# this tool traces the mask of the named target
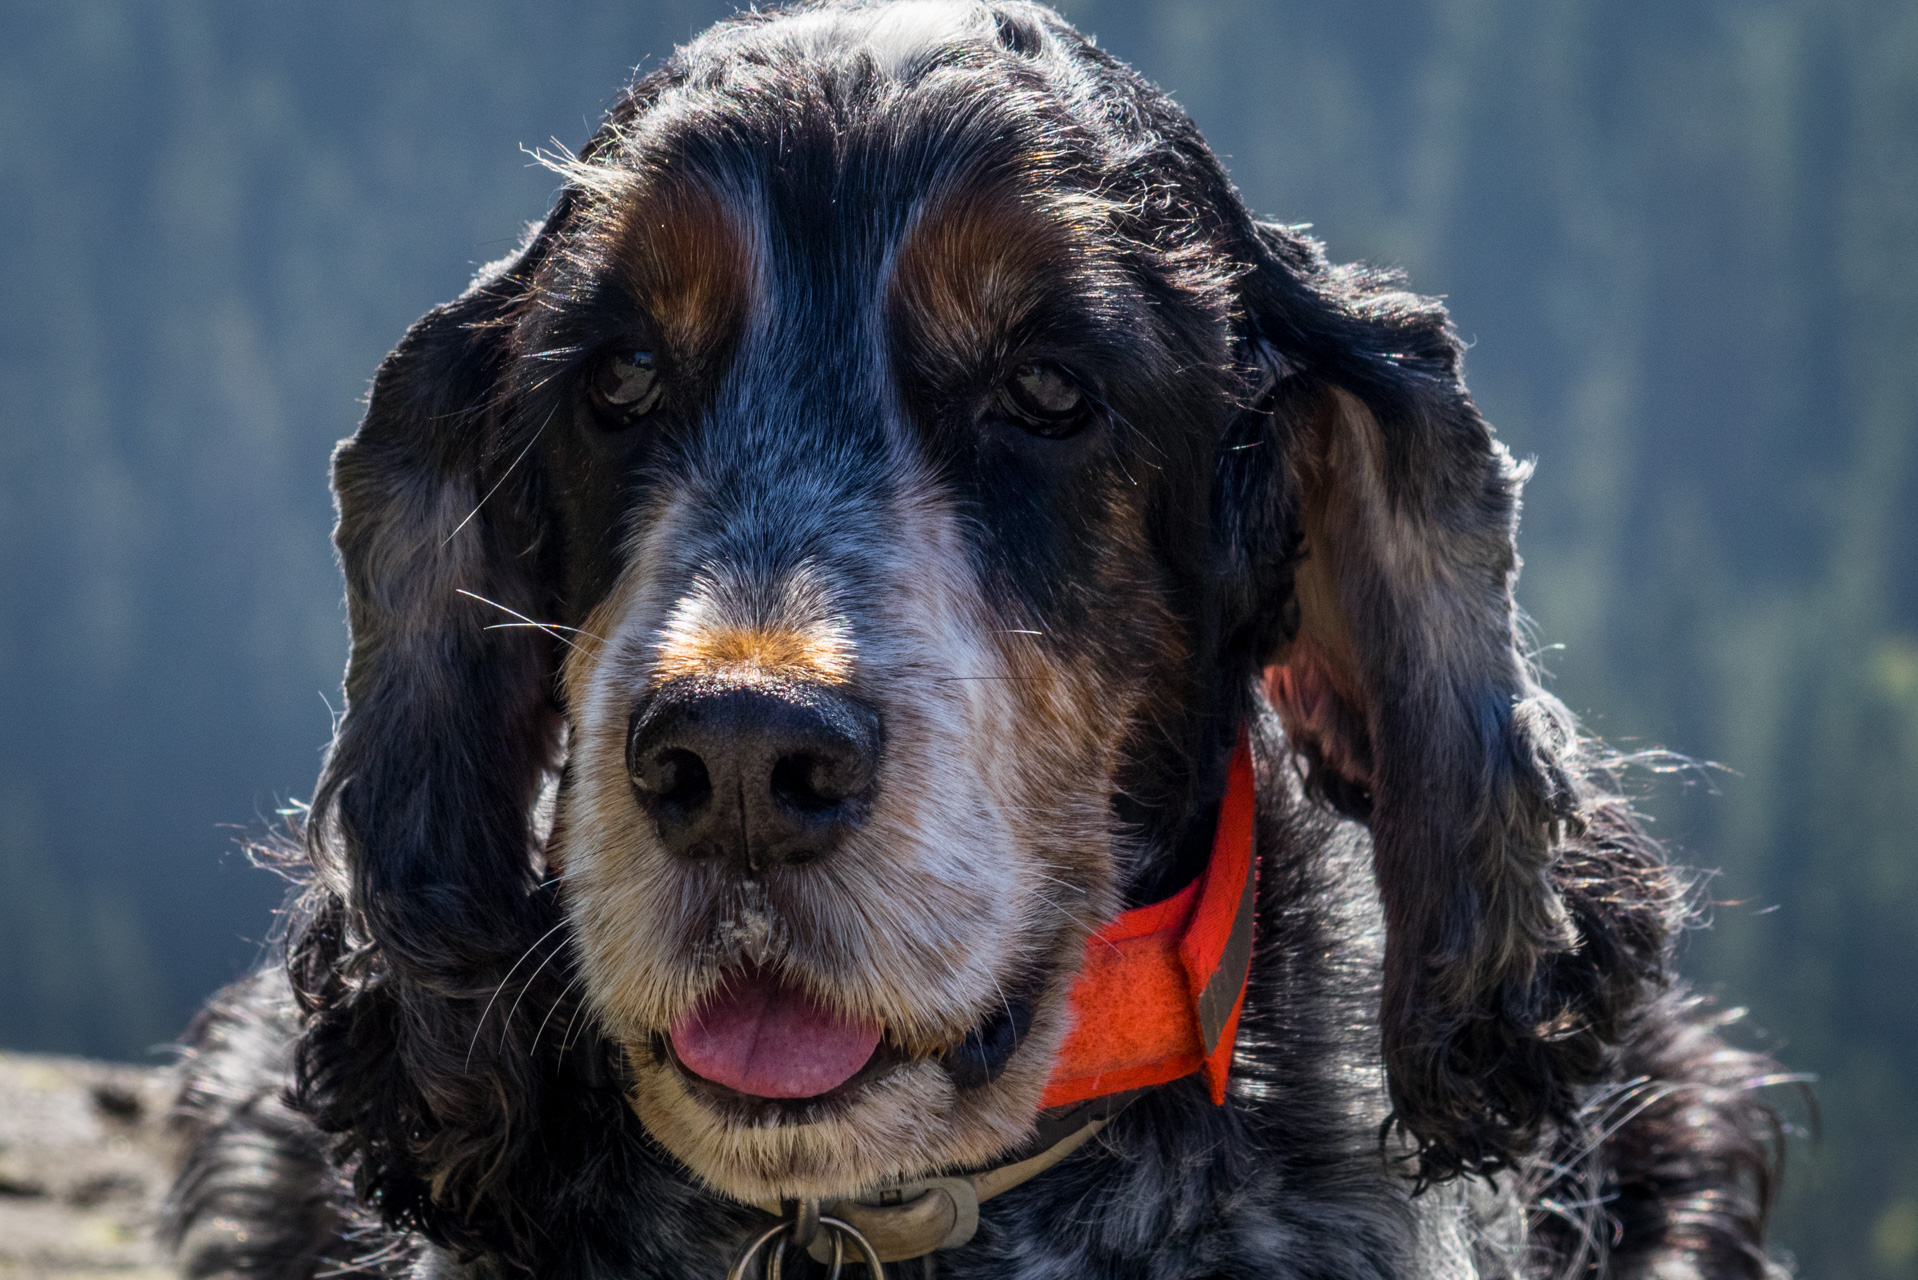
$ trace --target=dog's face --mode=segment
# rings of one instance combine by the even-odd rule
[[[1122,252],[1113,197],[1057,150],[1058,104],[1010,92],[1023,62],[982,8],[929,4],[848,15],[803,15],[752,31],[749,48],[688,51],[717,78],[693,94],[668,91],[572,175],[584,190],[558,253],[536,272],[515,345],[545,355],[549,420],[531,446],[552,478],[572,641],[561,668],[571,750],[552,845],[594,1012],[626,1048],[644,1121],[692,1169],[730,1193],[759,1198],[847,1193],[877,1178],[990,1159],[1028,1131],[1061,1032],[1063,995],[1088,929],[1111,915],[1145,834],[1114,811],[1115,794],[1167,790],[1159,757],[1184,755],[1214,576],[1203,515],[1214,445],[1233,405],[1224,281],[1206,270]],[[762,1027],[758,1049],[712,1042],[701,1015]]]
[[[316,865],[377,980],[339,1003],[387,1001],[382,1083],[340,1093],[337,1120],[404,1177],[418,1215],[490,1195],[541,1035],[480,1032],[522,958],[564,935],[593,1033],[618,1047],[631,1099],[649,1130],[704,1181],[746,1199],[835,1194],[1000,1155],[1031,1132],[1084,938],[1124,905],[1165,897],[1202,865],[1230,751],[1262,670],[1316,792],[1372,823],[1388,929],[1382,1036],[1396,1105],[1436,1174],[1509,1162],[1569,1093],[1632,991],[1597,913],[1577,950],[1550,870],[1560,823],[1579,820],[1574,741],[1525,665],[1512,602],[1517,472],[1465,395],[1443,310],[1249,215],[1177,107],[1038,7],[920,1],[808,7],[719,26],[634,86],[577,161],[547,224],[459,300],[424,317],[382,366],[365,423],[335,462],[354,641],[345,716],[306,830]],[[560,777],[549,831],[537,798]]]

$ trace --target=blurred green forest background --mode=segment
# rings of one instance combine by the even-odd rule
[[[1316,224],[1335,255],[1403,264],[1420,290],[1449,296],[1478,398],[1517,453],[1540,459],[1526,507],[1524,594],[1560,694],[1618,747],[1665,746],[1730,768],[1645,780],[1646,804],[1683,861],[1715,869],[1710,927],[1689,939],[1684,962],[1701,983],[1752,1009],[1751,1034],[1821,1081],[1822,1141],[1795,1141],[1778,1238],[1811,1277],[1918,1276],[1918,858],[1911,811],[1918,794],[1918,6],[1907,0],[1079,0],[1067,13],[1186,104],[1263,214]],[[285,6],[226,0],[0,2],[0,856],[0,1045],[140,1059],[177,1034],[198,1000],[253,961],[280,890],[234,847],[312,785],[346,647],[324,472],[329,445],[353,428],[374,363],[407,325],[544,212],[552,180],[520,148],[582,141],[623,77],[724,11],[699,0],[352,0]]]

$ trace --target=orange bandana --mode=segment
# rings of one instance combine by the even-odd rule
[[[1252,948],[1256,870],[1254,852],[1254,779],[1248,742],[1242,734],[1231,761],[1211,857],[1201,876],[1174,897],[1124,913],[1088,941],[1083,968],[1069,996],[1074,1021],[1041,1101],[1050,1110],[1167,1083],[1202,1071],[1215,1104],[1223,1103],[1248,976]]]

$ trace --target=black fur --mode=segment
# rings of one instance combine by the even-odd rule
[[[1511,595],[1519,476],[1463,389],[1460,345],[1440,306],[1376,272],[1334,265],[1299,231],[1254,222],[1191,124],[1171,102],[1042,8],[993,6],[991,46],[858,47],[855,25],[808,53],[772,13],[739,18],[634,85],[586,149],[544,227],[461,298],[423,317],[381,366],[366,419],[334,464],[353,639],[347,707],[308,821],[283,965],[226,994],[194,1029],[180,1119],[187,1155],[167,1224],[188,1275],[475,1274],[718,1276],[761,1215],[700,1188],[634,1116],[625,1057],[589,1004],[539,802],[543,786],[568,791],[560,662],[666,491],[718,458],[674,582],[785,490],[775,476],[832,472],[833,494],[779,512],[794,543],[827,528],[882,539],[886,415],[902,405],[968,531],[983,591],[1000,611],[1042,619],[1100,674],[1144,688],[1120,749],[1113,822],[1135,851],[1118,895],[1151,902],[1189,881],[1206,853],[1231,742],[1250,724],[1260,768],[1258,941],[1230,1101],[1214,1108],[1193,1080],[1150,1094],[1065,1165],[984,1207],[979,1236],[937,1263],[955,1276],[1762,1275],[1774,1121],[1748,1092],[1767,1066],[1727,1048],[1670,967],[1685,889],[1524,660]],[[922,184],[1002,163],[1050,190],[1102,200],[1112,274],[1045,293],[1016,342],[1078,359],[1110,430],[1061,447],[951,433],[956,405],[983,394],[897,326],[888,383],[858,342],[861,294]],[[764,177],[775,259],[808,299],[755,347],[723,324],[680,358],[660,430],[640,439],[574,429],[590,360],[633,325],[605,227],[591,218],[593,166]],[[983,1085],[1026,1032],[1010,1007],[977,1033]],[[802,447],[771,406],[796,402],[824,424]],[[762,545],[740,554],[763,568],[795,553]],[[495,630],[501,609],[554,626]],[[1112,494],[1136,496],[1137,521],[1111,516]]]

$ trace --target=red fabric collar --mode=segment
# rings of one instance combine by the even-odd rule
[[[1253,849],[1254,781],[1248,742],[1243,733],[1233,755],[1211,856],[1200,878],[1169,899],[1126,912],[1088,941],[1083,967],[1069,998],[1073,1021],[1041,1103],[1048,1110],[1162,1084],[1202,1072],[1214,1103],[1222,1105],[1248,978],[1253,932],[1256,862]]]

